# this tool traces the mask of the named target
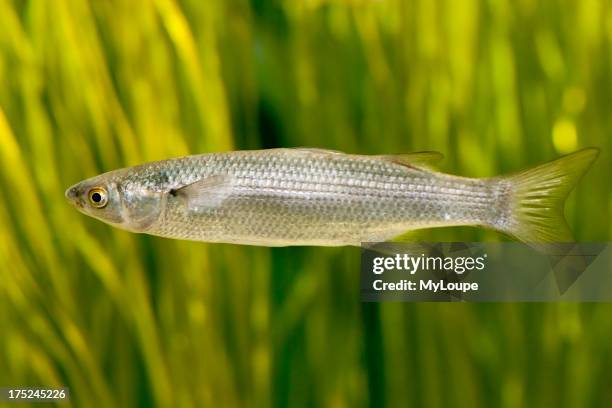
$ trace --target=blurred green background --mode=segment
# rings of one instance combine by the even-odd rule
[[[462,0],[356,0],[216,1],[0,0],[0,386],[69,386],[74,406],[108,407],[293,406],[429,406],[433,407],[612,406],[612,304],[362,304],[359,299],[359,248],[266,248],[173,241],[119,231],[76,212],[63,198],[64,189],[77,181],[115,168],[192,153],[285,146],[312,146],[368,154],[437,150],[446,154],[441,170],[468,176],[491,176],[531,166],[585,146],[599,146],[603,153],[569,200],[566,214],[579,241],[611,240],[612,6],[608,1]],[[502,236],[470,227],[419,232],[419,240],[498,240]]]

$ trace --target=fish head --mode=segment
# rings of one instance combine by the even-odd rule
[[[66,198],[76,209],[82,213],[119,228],[134,232],[144,232],[150,229],[160,216],[163,195],[146,182],[130,176],[126,169],[120,169],[84,180],[68,188],[65,193]]]

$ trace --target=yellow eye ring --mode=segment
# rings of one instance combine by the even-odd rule
[[[108,198],[107,193],[105,189],[101,187],[95,187],[90,190],[88,194],[89,201],[92,206],[96,208],[104,208],[108,202]]]

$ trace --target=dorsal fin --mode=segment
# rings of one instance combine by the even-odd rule
[[[442,153],[433,151],[424,151],[420,152],[416,152],[403,154],[379,155],[375,156],[381,159],[405,166],[428,167],[439,161],[444,157]],[[345,155],[346,153],[336,150],[308,147],[297,147],[290,150],[314,153],[337,155]]]
[[[319,148],[307,147],[297,147],[295,148],[291,148],[289,149],[300,151],[315,153],[334,154],[344,154],[346,153],[336,150]]]
[[[420,152],[416,152],[404,154],[388,155],[383,155],[379,157],[389,161],[402,165],[409,166],[426,167],[430,167],[434,163],[438,162],[444,157],[442,153],[433,151],[424,151]]]

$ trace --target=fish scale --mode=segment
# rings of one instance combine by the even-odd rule
[[[477,179],[445,174],[431,169],[425,162],[439,155],[430,152],[401,155],[377,156],[352,155],[328,150],[303,149],[277,149],[206,154],[166,160],[113,171],[88,179],[70,188],[66,195],[80,211],[121,228],[165,237],[191,240],[275,246],[294,245],[357,245],[362,242],[384,241],[414,229],[445,226],[474,225],[496,229],[528,242],[537,241],[567,240],[570,236],[562,216],[562,204],[569,191],[597,156],[597,149],[586,149],[512,176]],[[87,201],[93,190],[104,192],[104,205]]]
[[[152,234],[194,240],[251,243],[264,242],[268,245],[300,244],[305,245],[354,245],[375,239],[388,239],[410,229],[444,225],[479,224],[484,223],[482,216],[487,204],[493,204],[488,181],[482,180],[477,183],[472,180],[446,175],[367,156],[358,156],[288,150],[261,151],[235,158],[232,153],[176,162],[175,166],[190,169],[189,173],[198,175],[182,181],[189,183],[193,179],[204,175],[200,169],[205,166],[207,174],[226,174],[233,183],[232,191],[220,207],[186,212],[182,201],[169,202],[163,218],[148,231]],[[442,187],[451,187],[456,191],[450,203],[442,191]],[[477,199],[489,196],[485,206]]]

